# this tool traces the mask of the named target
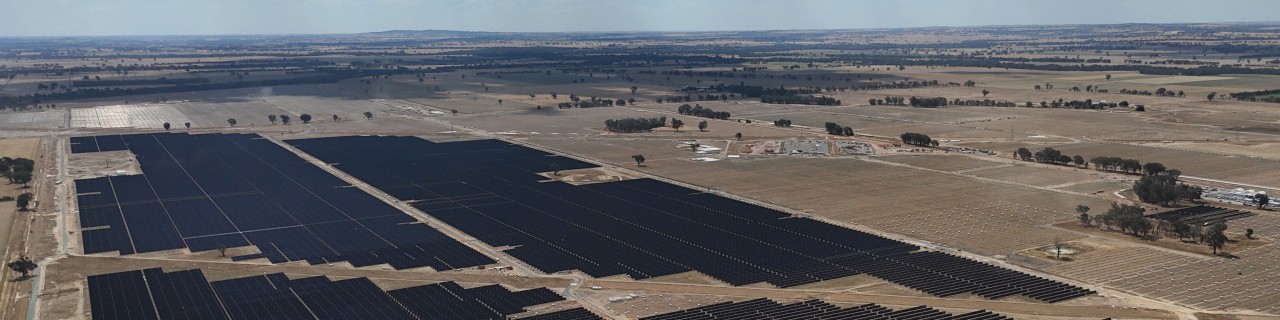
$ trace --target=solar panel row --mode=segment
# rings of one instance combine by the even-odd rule
[[[572,308],[574,309],[569,309],[542,314],[518,318],[521,320],[591,320],[604,319],[599,316],[583,308]]]
[[[73,137],[70,139],[71,153],[77,153],[101,152],[112,151],[128,150],[121,136],[117,135],[109,135],[105,136]]]
[[[786,304],[782,304],[765,298],[760,298],[739,302],[726,302],[641,318],[645,320],[685,320],[708,319],[860,319],[875,320],[879,319],[890,320],[1003,320],[1011,318],[984,310],[980,310],[958,315],[952,314],[925,306],[919,306],[896,311],[876,304],[866,304],[853,307],[842,308],[819,300],[810,300]]]
[[[356,266],[387,264],[398,269],[429,266],[439,271],[495,263],[491,259],[434,229],[419,223],[412,217],[318,168],[274,143],[252,134],[215,134],[195,135],[161,133],[117,136],[77,137],[81,146],[95,141],[98,147],[114,141],[136,154],[144,175],[102,177],[75,181],[82,227],[85,253],[118,251],[127,254],[187,248],[194,252],[253,245],[262,252],[247,258],[265,258],[274,263],[303,260],[313,264],[346,261]]]
[[[576,269],[595,277],[626,274],[637,280],[695,270],[733,285],[766,282],[783,288],[865,273],[942,297],[968,292],[991,298],[1020,294],[1052,303],[1089,294],[1093,291],[955,256],[919,250],[917,246],[809,219],[791,217],[786,213],[650,179],[642,179],[577,186],[561,183],[545,183],[539,172],[591,167],[586,163],[495,140],[437,143],[411,137],[338,137],[287,141],[299,148],[399,198],[490,245],[515,247],[505,252],[547,273]]]
[[[503,319],[509,315],[525,312],[527,307],[565,300],[546,288],[512,292],[498,285],[493,285],[466,289],[453,282],[448,282],[384,291],[367,278],[356,278],[334,281],[322,276],[291,279],[280,273],[209,282],[200,270],[168,272],[157,268],[92,276],[88,278],[92,319],[323,319]],[[578,316],[595,315],[581,308],[570,310]],[[558,319],[600,319],[580,317]]]

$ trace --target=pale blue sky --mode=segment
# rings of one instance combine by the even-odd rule
[[[0,0],[0,36],[148,35],[277,34],[355,33],[399,29],[436,29],[482,31],[673,31],[819,29],[1034,24],[1079,24],[1268,21],[1279,20],[1280,1],[1272,0],[952,0],[737,0],[303,0]]]

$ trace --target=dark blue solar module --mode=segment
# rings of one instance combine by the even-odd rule
[[[88,277],[93,319],[400,319],[504,319],[511,315],[525,312],[528,307],[565,300],[545,287],[513,292],[499,285],[490,285],[467,289],[452,282],[439,283],[385,291],[365,277],[333,281],[323,276],[291,279],[280,273],[208,282],[200,270],[168,272],[155,268],[131,271]],[[578,307],[574,313],[580,317],[594,314]]]
[[[132,320],[159,319],[149,291],[145,282],[141,271],[126,272],[92,276],[88,277],[89,293],[92,314],[94,319],[103,320],[113,319]]]
[[[127,254],[187,248],[194,252],[253,245],[263,253],[235,259],[265,258],[272,262],[305,261],[316,263],[348,261],[357,266],[384,264],[400,269],[428,266],[438,270],[445,270],[491,264],[495,261],[427,226],[375,197],[355,188],[276,144],[255,134],[213,134],[158,133],[73,138],[73,146],[126,148],[136,156],[144,174],[76,180],[85,253],[118,251]]]
[[[780,287],[790,287],[865,273],[937,296],[971,293],[994,299],[1017,294],[1052,303],[1091,294],[1089,290],[947,254],[921,251],[914,245],[810,219],[794,218],[783,212],[655,180],[641,179],[578,186],[562,183],[546,183],[543,172],[595,167],[588,163],[496,140],[436,143],[412,137],[359,136],[288,140],[292,145],[352,175],[493,246],[513,246],[505,252],[547,273],[576,269],[595,277],[625,274],[637,279],[697,271],[736,286],[764,282]]]
[[[724,302],[640,318],[646,320],[734,319],[738,318],[779,319],[855,319],[878,320],[1006,320],[1011,318],[984,310],[955,315],[936,309],[925,306],[920,306],[896,310],[875,304],[866,304],[842,308],[820,300],[809,300],[784,304],[763,298],[738,302]],[[562,312],[560,315],[549,314],[525,319],[547,320],[554,319],[576,319],[572,312]]]
[[[93,137],[71,137],[70,140],[71,153],[82,153],[97,152],[99,151],[97,143]]]

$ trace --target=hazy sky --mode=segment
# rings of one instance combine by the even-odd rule
[[[483,31],[671,31],[817,29],[1027,24],[1101,24],[1139,22],[1198,22],[1277,21],[1280,1],[1274,0],[830,0],[388,0],[0,0],[0,36],[132,35],[285,34],[349,33],[405,29],[437,29]]]

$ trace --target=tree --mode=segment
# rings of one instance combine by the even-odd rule
[[[451,115],[455,116],[459,113],[458,110],[454,109],[450,109]]]
[[[1216,98],[1217,94],[1216,92],[1212,92],[1207,95],[1207,97],[1208,101],[1212,101]]]
[[[36,270],[39,266],[27,256],[24,255],[16,260],[8,263],[7,267],[16,272],[21,273],[21,277],[24,278],[28,277],[29,272]]]
[[[1217,254],[1218,250],[1224,247],[1228,240],[1228,239],[1224,232],[1226,228],[1225,224],[1222,224],[1220,229],[1216,223],[1215,224],[1206,238],[1204,242],[1208,245],[1213,249],[1213,254]]]
[[[226,252],[227,248],[226,245],[220,244],[219,244],[217,248],[217,250],[219,253],[220,257],[226,257]]]
[[[645,157],[643,155],[637,154],[632,156],[632,159],[636,162],[637,166],[638,167],[642,166],[643,162],[645,161]]]
[[[16,204],[19,210],[23,211],[27,210],[34,195],[28,192],[22,194],[18,196],[16,200]]]
[[[19,170],[16,170],[9,174],[10,179],[12,182],[22,184],[24,187],[28,183],[33,179],[33,173],[29,170],[24,168]]]
[[[1108,81],[1112,78],[1112,75],[1110,74],[1106,74],[1105,76],[1105,80]]]
[[[312,118],[312,116],[304,113],[299,116],[299,118],[304,124],[310,122]]]
[[[191,127],[191,123],[187,122],[185,123],[184,124],[185,128],[189,130]]]
[[[335,122],[339,121],[340,119],[338,115],[334,114],[333,116],[332,114],[332,120]]]
[[[1165,171],[1166,167],[1159,163],[1154,162],[1150,162],[1143,165],[1143,171],[1148,175],[1155,175]]]
[[[740,133],[736,133],[735,136],[736,140],[741,141],[742,137],[742,133],[738,132]]]
[[[848,136],[853,136],[854,134],[854,132],[852,128],[847,126],[843,128],[843,135]]]
[[[682,120],[672,118],[671,122],[671,127],[677,131],[678,132],[680,128],[685,124]]]
[[[278,118],[276,115],[268,115],[268,120],[274,125],[276,122]]]
[[[235,126],[237,122],[234,118],[229,118],[231,119],[227,119],[227,123],[228,122],[230,126]]]
[[[561,170],[560,166],[556,163],[552,163],[548,166],[552,169],[553,173],[553,175],[559,176],[559,171]]]
[[[1072,159],[1074,164],[1078,167],[1084,165],[1088,164],[1087,163],[1084,158],[1080,155],[1074,155]]]
[[[167,122],[163,123],[163,128],[166,130],[170,130],[171,126],[171,124]]]
[[[1055,237],[1053,242],[1053,246],[1055,254],[1055,259],[1061,259],[1060,255],[1063,248],[1063,243],[1060,238],[1056,237]]]
[[[1246,238],[1251,239],[1253,239],[1254,231],[1252,228],[1247,228],[1246,231]]]
[[[1265,208],[1268,204],[1270,199],[1268,195],[1263,193],[1261,193],[1254,196],[1256,204],[1257,204],[1257,208],[1261,210]]]
[[[707,121],[703,120],[704,121],[700,121],[697,126],[700,132],[704,132],[708,125]]]
[[[631,86],[630,89],[631,94],[634,95],[637,91],[638,90],[637,86]]]
[[[1032,156],[1032,152],[1028,149],[1024,147],[1020,147],[1016,152],[1016,156],[1020,158],[1021,160],[1025,161],[1029,160]]]
[[[363,114],[366,119],[372,119],[373,117],[373,113],[371,112],[367,112],[367,111],[363,113]]]
[[[291,117],[290,117],[287,115],[281,115],[279,116],[281,123],[282,123],[289,126]]]
[[[692,151],[696,152],[701,145],[699,144],[701,143],[694,142],[689,145]]]
[[[1082,225],[1086,226],[1090,226],[1090,218],[1087,212],[1091,209],[1089,207],[1081,204],[1074,209],[1079,215],[1079,219]]]
[[[986,97],[990,92],[991,91],[985,89],[981,91],[984,98],[985,97]]]

